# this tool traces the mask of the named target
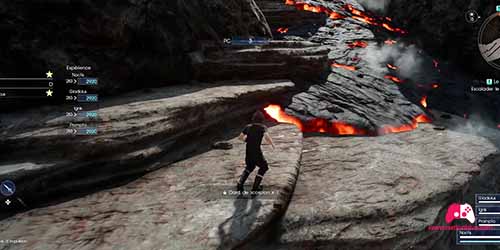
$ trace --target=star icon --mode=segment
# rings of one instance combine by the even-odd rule
[[[46,91],[46,94],[49,98],[49,96],[52,97],[54,92],[50,89]]]
[[[48,78],[52,78],[53,76],[53,72],[50,71],[50,70],[46,73],[46,77]]]
[[[6,205],[10,205],[11,203],[11,202],[8,198],[5,202]]]

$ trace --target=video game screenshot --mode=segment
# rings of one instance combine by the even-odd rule
[[[0,203],[0,250],[408,250],[500,250],[500,0],[125,0],[5,0],[0,2]]]

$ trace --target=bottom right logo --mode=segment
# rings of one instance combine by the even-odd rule
[[[470,205],[466,203],[462,204],[457,203],[453,203],[448,207],[447,212],[445,218],[446,223],[450,224],[450,223],[456,219],[465,219],[469,221],[470,223],[474,223],[475,221],[475,217],[474,212],[471,205]]]

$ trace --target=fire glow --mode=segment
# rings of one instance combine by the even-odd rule
[[[399,78],[395,76],[389,75],[384,76],[385,79],[388,79],[394,82],[400,84],[398,83],[403,83],[404,81]]]
[[[383,42],[387,45],[393,45],[397,43],[397,41],[390,39],[388,39]]]
[[[366,48],[368,46],[367,42],[361,41],[353,41],[355,42],[348,43],[348,47],[351,48],[359,47],[360,48]]]
[[[392,19],[388,18],[378,18],[379,20],[376,18],[370,16],[366,13],[353,7],[351,4],[346,4],[344,7],[345,10],[349,12],[353,15],[352,18],[368,24],[381,27],[389,31],[401,34],[406,34],[407,32],[399,28],[392,27],[392,25],[384,21],[392,21]]]
[[[270,117],[279,122],[293,124],[297,126],[302,132],[317,133],[326,133],[336,135],[349,135],[372,136],[383,135],[393,133],[405,132],[413,130],[417,128],[419,123],[428,123],[432,120],[424,114],[421,114],[414,118],[410,124],[395,126],[391,126],[387,125],[380,128],[376,131],[371,131],[364,129],[358,128],[352,125],[342,122],[332,122],[322,119],[315,119],[304,122],[297,118],[289,115],[284,112],[281,106],[272,104],[263,109]]]
[[[287,33],[288,32],[288,28],[279,27],[277,30],[278,33],[283,34]]]
[[[420,101],[420,104],[425,108],[427,108],[428,104],[427,106],[427,96],[423,96]]]
[[[334,63],[331,66],[333,67],[340,68],[351,71],[355,71],[357,70],[355,66],[346,65],[342,64]]]
[[[322,13],[326,14],[329,18],[336,20],[337,19],[342,19],[346,17],[342,15],[325,7],[321,6],[317,6],[309,4],[302,2],[297,2],[294,0],[286,0],[285,3],[286,5],[295,6],[297,10],[307,11],[315,13]]]
[[[350,4],[345,4],[344,9],[348,12],[352,14],[351,18],[355,19],[368,24],[376,26],[381,27],[389,31],[401,34],[406,34],[407,32],[399,28],[392,27],[390,23],[392,20],[391,18],[378,18],[372,17],[362,11],[355,8]],[[292,0],[285,0],[285,5],[295,6],[297,10],[309,11],[316,13],[322,13],[326,14],[330,18],[335,20],[344,18],[346,17],[330,9],[323,6],[317,6],[298,1]]]
[[[393,70],[397,70],[399,68],[391,64],[387,64],[387,67]]]

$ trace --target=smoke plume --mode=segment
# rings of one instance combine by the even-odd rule
[[[416,45],[411,45],[407,46],[402,43],[399,43],[395,45],[371,45],[366,49],[363,57],[368,64],[370,68],[376,69],[378,71],[383,72],[387,70],[386,65],[389,63],[398,67],[398,76],[405,78],[412,78],[420,73],[422,69],[422,64],[423,60],[419,54]]]
[[[390,0],[358,0],[358,1],[365,9],[376,12],[385,12],[386,8],[389,6]]]

